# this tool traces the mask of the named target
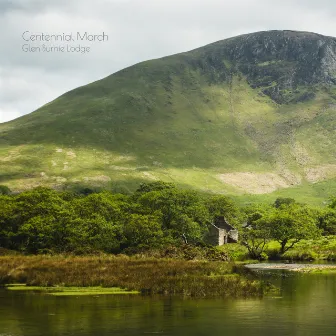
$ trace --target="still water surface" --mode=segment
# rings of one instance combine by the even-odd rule
[[[311,275],[282,271],[263,271],[261,276],[280,287],[282,292],[277,296],[271,296],[261,299],[215,299],[198,300],[173,298],[153,298],[136,296],[56,297],[36,293],[10,292],[0,289],[0,336],[39,336],[68,335],[80,336],[135,335],[171,335],[175,336],[202,335],[232,335],[285,336],[289,335],[302,336],[336,336],[336,275]]]

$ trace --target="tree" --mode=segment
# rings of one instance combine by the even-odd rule
[[[56,215],[66,209],[67,202],[60,197],[61,194],[53,190],[42,187],[27,191],[17,195],[11,196],[2,196],[0,203],[0,223],[1,227],[0,239],[7,248],[14,249],[25,250],[29,242],[34,245],[34,240],[33,238],[34,232],[41,232],[33,225],[34,219],[39,223],[36,224],[40,229],[43,225],[44,218],[47,224],[50,218],[55,218]],[[32,233],[27,236],[27,228],[23,227],[26,225],[31,229]],[[33,248],[31,249],[35,251],[37,249]]]
[[[300,241],[304,239],[312,239],[319,236],[320,232],[316,225],[317,221],[316,214],[310,209],[307,206],[295,204],[291,204],[287,206],[282,206],[269,213],[261,219],[265,223],[263,224],[269,226],[271,237],[279,242],[281,246],[280,253],[283,254],[287,251],[292,248]]]
[[[280,197],[276,199],[274,203],[274,207],[277,208],[281,208],[279,207],[286,205],[284,206],[288,206],[292,204],[296,203],[295,199],[291,198],[284,198]]]
[[[154,181],[156,182],[146,183],[141,183],[139,187],[136,191],[136,193],[141,193],[139,194],[146,193],[153,191],[160,191],[168,189],[175,189],[176,187],[173,183],[169,183],[161,181]]]
[[[115,222],[120,220],[123,216],[123,209],[127,209],[128,197],[120,194],[115,195],[108,192],[102,192],[100,193],[94,193],[87,196],[83,198],[78,198],[73,200],[72,204],[76,212],[80,218],[91,218],[92,216],[99,215],[103,217],[106,221],[110,221]]]
[[[327,207],[329,208],[319,210],[318,213],[318,227],[323,230],[323,234],[326,235],[336,235],[336,209],[331,208]]]
[[[19,249],[25,252],[32,253],[36,253],[44,251],[49,251],[52,249],[56,250],[55,246],[59,252],[65,252],[66,250],[67,240],[68,234],[62,236],[63,239],[56,241],[57,245],[56,246],[54,240],[59,234],[55,228],[57,221],[51,214],[47,216],[36,216],[31,218],[21,225],[18,231],[18,235],[20,238],[20,245]]]
[[[36,216],[45,216],[52,215],[58,212],[67,207],[68,203],[61,196],[62,194],[54,190],[47,188],[39,187],[34,189],[24,192],[15,196],[14,201],[15,201],[18,220],[23,224],[27,220]]]
[[[261,259],[267,244],[271,239],[271,235],[270,228],[266,221],[263,220],[270,208],[261,206],[250,206],[244,209],[245,217],[245,223],[240,229],[240,238],[241,244],[247,248],[249,252],[250,257],[254,259]]]
[[[245,227],[241,230],[240,237],[242,244],[249,250],[249,255],[254,259],[261,259],[267,243],[270,241],[271,237],[269,226],[263,221],[257,221],[252,225]]]
[[[143,194],[138,200],[138,201],[142,208],[147,209],[150,214],[155,214],[160,216],[162,228],[167,236],[169,236],[176,240],[186,240],[189,242],[196,242],[201,240],[207,229],[207,222],[209,218],[208,212],[199,194],[193,191],[180,190],[176,188],[168,188],[160,190],[153,191]]]
[[[131,214],[127,220],[124,227],[124,234],[126,239],[126,243],[127,247],[154,247],[158,245],[163,237],[163,232],[161,227],[159,218],[155,216],[147,215]]]
[[[89,218],[77,218],[69,223],[73,231],[69,236],[69,246],[70,250],[79,253],[85,253],[93,251],[103,251],[108,253],[119,252],[120,250],[120,246],[125,240],[123,232],[123,228],[121,224],[107,221],[104,217],[98,214],[94,214]]]
[[[16,233],[19,227],[19,223],[17,219],[16,203],[13,196],[0,195],[0,247],[9,248],[15,248]]]

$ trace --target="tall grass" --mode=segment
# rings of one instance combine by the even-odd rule
[[[167,259],[140,259],[124,256],[75,257],[59,256],[2,256],[0,260],[0,284],[23,283],[34,286],[74,286],[83,287],[96,286],[125,288],[129,290],[137,290],[145,294],[184,295],[193,296],[220,296],[224,297],[233,296],[261,296],[265,289],[261,282],[245,278],[237,272],[237,266],[231,263],[175,260]]]

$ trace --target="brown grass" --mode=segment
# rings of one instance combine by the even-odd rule
[[[19,283],[24,283],[35,286],[63,286],[86,287],[96,286],[125,288],[129,290],[137,290],[145,294],[185,295],[194,296],[251,296],[262,295],[264,287],[260,282],[247,279],[243,276],[235,273],[238,267],[230,263],[218,262],[192,261],[148,258],[140,259],[124,256],[89,256],[85,257],[53,256],[2,256],[0,260],[0,284]]]

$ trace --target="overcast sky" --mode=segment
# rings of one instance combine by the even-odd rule
[[[139,62],[193,49],[229,37],[262,30],[283,29],[311,31],[336,37],[336,0],[236,0],[232,1],[218,0],[59,0],[0,0],[0,122],[8,121],[31,112],[69,90],[104,77],[121,69]],[[25,42],[22,35],[27,30],[25,37],[40,33],[49,34],[73,33],[77,37],[77,33],[99,34],[103,32],[108,35],[108,41],[100,42],[78,41],[66,42]],[[90,48],[90,52],[84,54],[73,52],[26,52],[22,50],[25,43],[34,46],[62,46],[69,44],[72,48],[81,45]]]

